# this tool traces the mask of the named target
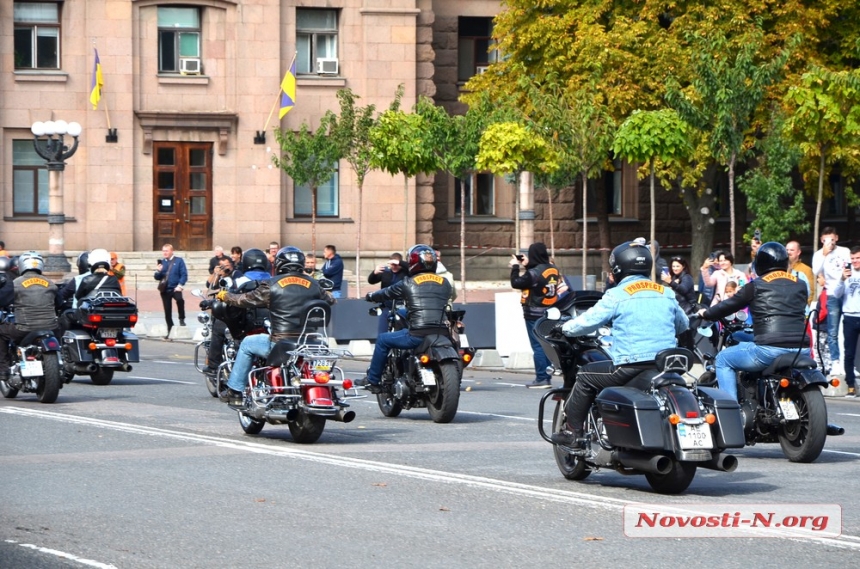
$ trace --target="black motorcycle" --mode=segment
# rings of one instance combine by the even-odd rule
[[[0,391],[5,399],[14,399],[19,392],[35,393],[41,403],[55,403],[62,385],[61,370],[62,360],[60,352],[60,344],[53,331],[42,330],[29,332],[19,343],[11,342],[6,346],[0,346],[0,349],[8,349],[10,366],[8,380],[0,380]],[[8,312],[0,311],[0,322],[14,324],[14,309],[10,306]]]
[[[693,480],[698,467],[730,472],[737,467],[737,458],[724,452],[727,448],[743,448],[744,442],[738,404],[722,391],[710,388],[691,389],[684,378],[693,363],[693,353],[683,348],[662,350],[657,356],[653,368],[644,370],[625,386],[604,388],[598,395],[584,423],[585,442],[580,449],[554,444],[554,456],[560,471],[568,480],[582,480],[601,468],[610,468],[622,474],[644,474],[650,486],[659,493],[676,494],[685,491]],[[603,294],[595,291],[580,291],[563,307],[549,310],[535,325],[536,335],[553,366],[553,372],[564,377],[563,387],[548,391],[539,402],[538,425],[540,435],[548,442],[553,443],[543,426],[546,403],[555,401],[552,432],[562,431],[566,426],[565,401],[570,395],[580,367],[587,363],[609,359],[604,346],[609,341],[609,329],[569,339],[560,332],[561,324],[592,307]]]

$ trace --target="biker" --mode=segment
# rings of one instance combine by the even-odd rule
[[[21,275],[14,280],[14,324],[4,323],[0,324],[0,346],[5,346],[8,341],[17,342],[26,337],[29,332],[43,330],[55,330],[59,327],[56,312],[58,301],[57,288],[55,284],[43,276],[44,262],[42,257],[33,250],[19,255],[18,265]],[[10,374],[8,349],[0,349],[0,380],[7,381]]]
[[[0,310],[7,310],[9,306],[13,304],[14,296],[14,279],[10,271],[11,261],[8,256],[0,256],[0,282],[0,297]]]
[[[276,275],[260,283],[256,289],[243,294],[230,293],[226,290],[221,290],[215,298],[227,304],[245,308],[268,307],[270,314],[272,335],[256,334],[242,339],[226,388],[220,395],[221,400],[233,404],[241,404],[244,390],[248,383],[248,376],[255,356],[266,357],[277,342],[284,339],[296,339],[300,334],[304,306],[311,300],[322,299],[331,304],[335,303],[334,298],[320,287],[319,283],[304,272],[304,254],[297,247],[287,246],[280,249],[275,256],[275,267]]]
[[[676,299],[673,290],[650,280],[653,261],[649,247],[636,242],[626,242],[613,249],[608,262],[616,285],[605,293],[590,310],[563,324],[563,334],[570,337],[587,334],[607,325],[612,327],[613,342],[608,349],[611,360],[591,362],[581,367],[572,392],[565,405],[567,421],[564,429],[552,435],[552,442],[566,446],[574,446],[583,442],[583,427],[588,411],[600,390],[606,387],[624,385],[644,370],[653,368],[657,352],[676,347],[676,336],[688,329],[689,321]]]
[[[370,365],[365,378],[357,379],[355,386],[364,386],[372,393],[379,393],[381,376],[390,348],[410,349],[418,347],[425,336],[433,334],[449,335],[446,310],[452,291],[452,285],[442,276],[436,274],[437,260],[435,250],[426,245],[418,244],[410,249],[407,255],[408,269],[408,276],[389,287],[365,295],[365,301],[379,303],[388,300],[404,300],[406,305],[408,328],[378,335]]]
[[[89,252],[85,251],[79,254],[76,264],[78,271],[78,275],[66,282],[59,291],[59,295],[61,304],[65,304],[71,300],[71,308],[77,308],[77,299],[75,294],[83,279],[90,275]]]
[[[122,288],[118,278],[110,273],[111,268],[110,261],[110,255],[108,251],[104,249],[96,249],[89,253],[88,260],[90,273],[82,279],[75,293],[75,298],[78,302],[97,291],[104,291],[109,290],[122,294]]]

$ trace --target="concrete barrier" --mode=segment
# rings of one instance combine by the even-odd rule
[[[169,335],[169,339],[174,340],[191,340],[193,335],[192,329],[186,326],[174,326],[170,331]]]
[[[519,352],[511,352],[505,360],[505,369],[534,369],[534,359],[532,351],[526,352],[519,351]]]
[[[496,350],[486,350],[478,350],[475,355],[470,367],[474,367],[478,368],[485,367],[500,368],[504,367],[504,362],[499,354]]]

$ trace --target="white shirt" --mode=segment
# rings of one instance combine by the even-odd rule
[[[850,263],[850,250],[845,247],[837,246],[832,252],[825,256],[820,249],[814,253],[812,264],[813,275],[816,276],[823,273],[825,280],[825,285],[828,291],[834,291],[838,283],[841,282],[843,270],[846,263]]]

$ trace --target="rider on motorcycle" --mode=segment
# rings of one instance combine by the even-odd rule
[[[809,357],[810,340],[806,332],[805,312],[808,295],[807,286],[788,271],[788,256],[784,246],[775,242],[767,242],[759,248],[754,261],[754,268],[757,278],[749,282],[731,297],[697,313],[704,319],[714,321],[750,306],[753,323],[754,342],[742,342],[719,352],[715,360],[717,380],[720,388],[737,399],[737,371],[763,371],[779,356],[786,353],[800,353]]]
[[[77,308],[77,299],[75,294],[82,281],[91,274],[89,260],[89,252],[85,251],[78,255],[76,266],[78,270],[78,275],[66,282],[58,293],[61,305],[66,303],[71,299],[71,304],[70,308]]]
[[[42,275],[44,264],[43,258],[33,250],[20,255],[18,262],[20,276],[14,280],[14,288],[15,324],[0,323],[0,380],[8,380],[10,375],[8,350],[4,348],[8,341],[21,341],[30,331],[49,330],[56,330],[58,326],[56,311],[58,298],[56,285]]]
[[[226,290],[220,291],[216,298],[226,304],[245,308],[268,307],[271,321],[272,335],[258,334],[246,337],[241,343],[225,390],[220,395],[221,400],[234,404],[241,404],[244,390],[248,383],[248,376],[255,356],[266,357],[277,342],[284,339],[297,339],[300,333],[304,306],[310,301],[317,299],[324,299],[330,304],[334,304],[335,300],[330,294],[322,289],[317,281],[304,272],[304,254],[297,247],[287,246],[279,250],[275,256],[275,265],[276,275],[263,282],[255,290],[242,294],[230,293]]]
[[[96,291],[114,291],[120,294],[122,293],[121,285],[117,277],[109,274],[110,268],[110,255],[108,251],[104,249],[95,249],[89,254],[88,259],[90,273],[83,278],[78,286],[74,296],[78,302]]]
[[[562,328],[564,335],[572,337],[590,333],[603,326],[611,325],[613,341],[608,350],[611,360],[587,363],[580,368],[573,390],[565,406],[567,424],[564,429],[552,435],[552,443],[573,446],[582,442],[584,424],[588,411],[599,392],[606,387],[624,385],[644,370],[652,368],[657,352],[676,347],[676,335],[688,329],[689,321],[670,288],[650,280],[653,260],[649,248],[637,242],[626,242],[616,247],[610,255],[609,264],[616,286],[605,292],[601,299],[589,310],[564,324]]]
[[[380,391],[379,385],[387,356],[391,348],[410,349],[418,347],[426,335],[437,334],[448,335],[446,310],[452,291],[452,286],[448,280],[436,274],[437,260],[435,250],[426,245],[419,244],[412,247],[407,254],[409,276],[386,288],[367,294],[364,300],[380,303],[386,300],[405,299],[409,328],[378,335],[370,365],[366,377],[356,381],[355,385],[364,386],[374,394]]]

